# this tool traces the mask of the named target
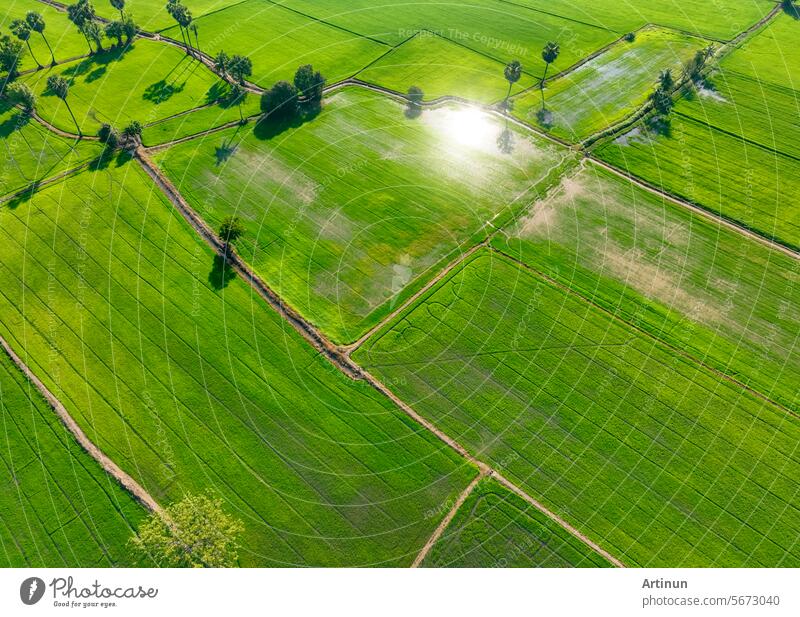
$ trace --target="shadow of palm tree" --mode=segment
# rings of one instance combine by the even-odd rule
[[[181,92],[185,86],[185,82],[179,85],[172,83],[168,83],[163,79],[152,84],[146,88],[142,96],[143,99],[153,102],[155,104],[159,104],[165,102],[175,94]]]
[[[226,287],[230,282],[236,278],[236,274],[233,268],[225,258],[216,253],[213,260],[212,269],[208,276],[208,280],[214,289],[218,291]]]

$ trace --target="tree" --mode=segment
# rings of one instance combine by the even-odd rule
[[[123,130],[123,135],[130,140],[137,140],[140,138],[143,131],[143,127],[138,120],[132,120]]]
[[[60,99],[64,102],[77,129],[78,135],[82,135],[80,128],[68,102],[67,99],[69,91],[69,82],[64,77],[57,75],[51,75],[47,80],[47,88]]]
[[[24,46],[21,41],[13,40],[7,34],[0,37],[0,69],[7,73],[7,81],[9,82],[14,80],[18,74],[18,65],[24,51]],[[3,86],[0,83],[0,88]]]
[[[217,72],[224,81],[227,79],[228,66],[230,58],[224,50],[220,50],[214,58],[213,63],[214,63],[214,67]]]
[[[187,54],[191,54],[191,42],[188,38],[188,27],[192,22],[192,16],[191,11],[177,0],[169,0],[165,8],[173,18],[179,27],[184,46]]]
[[[51,66],[55,65],[56,62],[53,51],[47,38],[44,33],[46,26],[44,19],[41,14],[34,11],[29,11],[26,15],[26,21],[31,30],[40,34],[44,41],[51,55]]]
[[[31,56],[39,68],[43,67],[38,61],[33,52],[29,41],[31,33],[31,29],[26,20],[16,19],[10,23],[10,29],[16,38],[25,43]]]
[[[285,81],[279,81],[263,94],[261,98],[260,104],[262,112],[268,116],[275,119],[288,119],[295,116],[298,109],[297,90],[295,86]]]
[[[223,251],[225,256],[230,256],[231,244],[236,242],[245,233],[245,229],[239,218],[234,216],[228,216],[223,221],[220,227],[219,236],[223,244]]]
[[[137,34],[138,28],[131,16],[125,15],[122,21],[123,30],[126,40],[126,44],[130,45],[131,41],[135,36]]]
[[[660,72],[659,77],[659,86],[661,90],[668,93],[672,91],[674,87],[674,81],[671,69],[667,69]]]
[[[123,42],[123,36],[125,32],[124,25],[122,21],[113,21],[108,23],[105,27],[105,33],[107,37],[111,39],[116,37],[118,46],[122,48]]]
[[[125,16],[124,13],[125,4],[125,0],[109,0],[112,7],[119,11],[121,21],[124,21]]]
[[[67,7],[67,11],[68,19],[76,26],[86,39],[90,55],[94,51],[91,45],[91,41],[86,31],[86,25],[94,20],[95,16],[95,11],[89,0],[77,0],[79,1]]]
[[[672,98],[669,92],[659,87],[653,94],[651,98],[653,106],[657,113],[663,116],[668,115],[674,105]]]
[[[118,132],[110,124],[104,123],[98,132],[98,137],[102,143],[106,144],[107,148],[111,150],[116,149],[119,144],[120,138]]]
[[[240,84],[244,85],[244,80],[252,74],[252,62],[248,57],[240,55],[234,55],[229,59],[228,64],[227,71],[234,80]]]
[[[19,83],[13,83],[6,90],[7,95],[13,104],[22,106],[26,112],[31,113],[34,111],[36,104],[36,97],[33,91],[27,84]]]
[[[166,507],[162,516],[154,512],[140,525],[136,535],[131,538],[131,545],[145,563],[155,562],[162,567],[235,567],[238,561],[238,537],[244,530],[242,523],[224,511],[222,501],[205,494],[193,495],[187,494],[178,502]]]
[[[552,63],[556,60],[560,52],[560,48],[557,42],[547,42],[542,51],[542,58],[546,64],[542,79],[540,81],[540,87],[542,106],[543,111],[545,108],[544,87],[549,66]]]
[[[93,20],[88,20],[81,26],[81,30],[88,39],[94,41],[97,51],[100,52],[105,51],[102,45],[103,31],[97,22]]]
[[[504,70],[504,77],[509,83],[508,91],[504,101],[504,105],[507,106],[512,87],[521,77],[522,71],[522,65],[518,60],[514,60],[507,64]]]
[[[294,84],[298,91],[308,103],[315,105],[320,105],[324,91],[325,79],[319,71],[314,71],[312,65],[308,64],[299,67],[296,72],[294,78]]]
[[[235,82],[231,87],[229,96],[229,100],[233,103],[237,105],[240,117],[240,123],[244,125],[245,121],[242,112],[242,106],[247,96],[247,90],[241,85]]]

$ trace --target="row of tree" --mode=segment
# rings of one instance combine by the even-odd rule
[[[317,110],[321,104],[326,81],[323,75],[309,64],[300,66],[297,70],[292,83],[283,80],[276,83],[262,95],[260,103],[261,110],[268,118],[278,120],[288,120],[297,116],[302,110]]]
[[[97,18],[96,12],[90,0],[79,0],[67,7],[67,17],[77,28],[84,37],[88,45],[90,54],[104,50],[102,42],[104,37],[117,41],[116,45],[121,47],[125,44],[130,44],[138,29],[132,17],[124,11],[125,0],[110,0],[111,5],[119,11],[120,16],[118,20],[111,21],[103,27]]]

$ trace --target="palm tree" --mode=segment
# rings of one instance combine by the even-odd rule
[[[509,82],[509,86],[507,94],[504,101],[504,105],[507,106],[513,84],[520,80],[522,72],[522,65],[518,60],[514,60],[506,65],[504,72],[505,79]]]
[[[31,11],[26,14],[26,21],[31,30],[40,34],[44,41],[51,55],[51,66],[55,65],[56,62],[53,51],[46,36],[45,36],[44,32],[46,24],[42,15],[33,11]]]
[[[77,0],[79,1],[67,7],[67,11],[68,19],[76,26],[86,39],[90,54],[94,52],[91,42],[86,30],[86,24],[94,19],[95,15],[94,9],[88,0]]]
[[[43,67],[42,66],[34,55],[29,41],[31,32],[31,29],[26,20],[16,19],[11,22],[10,27],[11,32],[21,41],[23,41],[27,46],[29,52],[39,68]]]
[[[237,105],[240,117],[240,123],[244,124],[245,122],[242,111],[242,106],[247,96],[247,91],[241,84],[236,83],[231,86],[231,88],[229,96],[231,101]]]
[[[113,8],[117,9],[119,11],[121,20],[124,19],[124,12],[123,12],[125,5],[125,0],[110,0],[110,4],[111,4]]]
[[[544,73],[540,83],[540,88],[542,103],[542,110],[545,110],[544,86],[549,65],[556,60],[560,52],[559,44],[555,42],[548,42],[544,47],[542,53],[542,58],[546,64]]]
[[[103,31],[97,22],[93,20],[86,20],[80,28],[87,38],[94,41],[98,52],[105,51],[102,45]]]
[[[82,135],[80,128],[68,102],[67,99],[69,91],[69,82],[64,77],[57,75],[51,75],[47,80],[47,87],[60,99],[64,102],[69,112],[78,131],[78,135]]]
[[[225,82],[227,78],[227,72],[229,64],[230,58],[224,50],[220,50],[214,59],[214,65],[215,69]]]

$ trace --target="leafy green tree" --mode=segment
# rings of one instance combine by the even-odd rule
[[[141,123],[137,120],[132,120],[123,130],[123,135],[127,138],[131,140],[137,140],[140,138],[143,131],[143,127]]]
[[[122,21],[123,30],[126,40],[126,44],[130,45],[131,41],[136,35],[138,31],[138,27],[131,16],[125,15]]]
[[[673,107],[675,105],[670,93],[659,87],[653,94],[651,98],[653,106],[657,113],[663,116],[667,116]]]
[[[47,80],[47,88],[60,99],[64,102],[75,125],[79,135],[82,135],[81,130],[67,100],[69,92],[69,82],[64,77],[57,75],[51,75]]]
[[[186,496],[178,502],[166,507],[163,515],[153,513],[140,525],[136,535],[131,538],[131,545],[145,564],[155,562],[162,567],[235,567],[238,561],[238,538],[244,530],[242,523],[224,511],[222,501],[203,494]]]
[[[91,45],[91,39],[87,32],[88,27],[87,24],[93,21],[96,16],[94,8],[88,0],[77,0],[79,1],[67,7],[67,14],[68,18],[78,29],[84,36],[89,47],[89,54],[95,52]]]
[[[11,39],[8,35],[0,36],[0,69],[7,74],[6,82],[12,81],[17,77],[19,63],[24,52],[24,44],[20,41]],[[2,84],[0,84],[0,89],[2,88]]]
[[[10,25],[10,29],[16,38],[25,43],[31,56],[39,68],[43,67],[38,61],[33,52],[29,41],[31,33],[31,29],[26,20],[20,19],[14,19]]]
[[[294,78],[294,85],[302,95],[307,102],[312,105],[317,105],[321,104],[324,91],[325,79],[319,71],[314,71],[312,65],[308,64],[299,67],[296,72]]]
[[[245,232],[244,226],[239,218],[234,216],[227,216],[222,222],[219,232],[219,236],[223,244],[223,251],[226,256],[230,254],[232,244],[236,242]]]
[[[36,104],[36,97],[33,91],[27,84],[21,83],[12,83],[6,90],[6,94],[13,104],[22,106],[26,112],[31,113],[34,111]]]
[[[260,104],[262,112],[268,117],[279,120],[292,118],[297,114],[298,108],[298,94],[296,86],[285,81],[279,81],[263,94],[261,98]]]
[[[545,108],[544,87],[549,66],[556,60],[560,52],[560,48],[558,43],[552,41],[545,44],[541,54],[542,58],[545,62],[545,68],[542,79],[540,81],[540,89],[542,105],[542,110],[546,109]]]
[[[504,105],[507,106],[509,97],[514,83],[518,82],[522,74],[522,65],[518,60],[514,60],[508,63],[504,69],[504,77],[509,83],[509,87],[504,101]]]
[[[56,64],[56,62],[53,51],[45,34],[46,24],[44,19],[40,13],[33,11],[29,11],[26,15],[26,21],[31,30],[40,34],[46,45],[51,55],[51,66]]]
[[[125,0],[109,0],[112,7],[119,11],[120,17],[120,21],[124,21],[124,16]]]
[[[240,55],[233,55],[228,62],[228,73],[235,81],[244,86],[245,79],[252,74],[252,62],[248,57]]]
[[[215,70],[219,74],[224,82],[227,78],[227,74],[230,58],[224,50],[220,50],[214,58],[213,62]]]
[[[659,77],[659,86],[662,91],[670,93],[674,88],[674,81],[671,69],[667,69],[660,72]]]
[[[98,132],[98,136],[101,142],[105,144],[109,150],[115,149],[119,146],[120,137],[117,131],[110,124],[104,123]]]
[[[104,51],[102,44],[103,30],[97,22],[93,20],[87,20],[81,27],[81,29],[84,34],[89,40],[94,41],[96,47],[96,51],[100,52]]]
[[[105,32],[106,36],[110,39],[116,38],[118,47],[122,47],[123,43],[123,38],[125,31],[123,22],[118,20],[107,23],[105,27]]]

